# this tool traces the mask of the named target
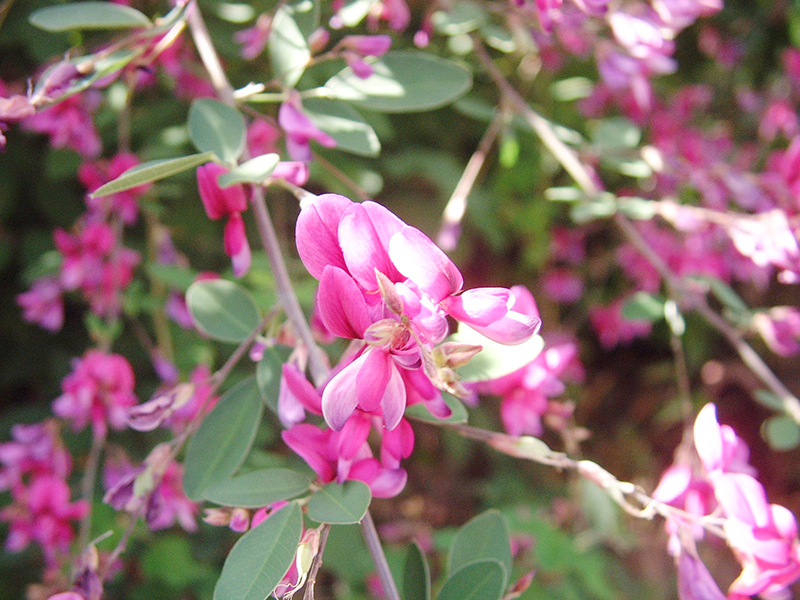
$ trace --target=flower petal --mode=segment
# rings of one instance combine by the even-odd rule
[[[352,339],[362,339],[366,330],[372,323],[368,307],[363,294],[352,277],[340,268],[333,266],[327,266],[321,276],[317,299],[320,317],[328,331],[337,336]]]
[[[508,313],[511,296],[510,291],[505,288],[474,288],[456,296],[450,296],[441,301],[441,305],[448,314],[457,320],[464,322],[472,326],[487,326],[501,319]]]
[[[389,245],[389,254],[398,271],[407,278],[412,280],[418,287],[436,303],[459,291],[463,285],[463,278],[460,272],[450,259],[424,234],[419,230],[406,225],[401,231],[392,236]]]
[[[392,282],[402,281],[402,277],[390,259],[387,249],[382,240],[390,239],[385,234],[381,235],[377,229],[390,230],[395,223],[384,213],[371,209],[378,221],[374,222],[365,205],[352,204],[342,216],[338,231],[340,243],[348,270],[362,287],[369,291],[379,290],[375,270],[381,271]]]
[[[324,389],[322,397],[322,413],[329,426],[336,431],[340,431],[344,426],[358,404],[357,377],[359,372],[366,361],[367,355],[363,354],[332,378]]]
[[[312,276],[319,280],[325,267],[331,265],[348,270],[339,243],[338,227],[343,213],[353,202],[345,197],[335,194],[325,194],[319,196],[310,204],[304,207],[298,217],[296,228],[296,240],[298,252],[303,263]]]

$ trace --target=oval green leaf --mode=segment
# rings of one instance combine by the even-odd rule
[[[303,475],[289,469],[277,468],[257,470],[240,475],[213,485],[205,491],[204,496],[206,500],[225,506],[249,508],[259,508],[279,501],[291,499],[307,491],[310,485],[309,479]]]
[[[426,407],[424,403],[419,403],[408,407],[405,412],[405,416],[420,421],[437,424],[448,423],[454,424],[465,423],[468,421],[468,413],[463,403],[456,397],[446,392],[442,392],[443,399],[452,412],[451,416],[445,419],[436,418]]]
[[[293,562],[302,533],[302,517],[300,508],[297,503],[293,502],[271,516],[262,523],[242,536],[234,546],[227,558],[213,594],[214,600],[264,600],[279,583]]]
[[[489,510],[473,518],[459,530],[450,549],[449,564],[449,573],[455,573],[469,564],[479,560],[490,559],[501,563],[505,568],[506,573],[511,573],[512,561],[508,524],[502,514],[495,510]]]
[[[462,323],[457,333],[451,336],[449,340],[475,345],[479,345],[484,348],[464,366],[458,369],[458,373],[462,381],[469,382],[492,380],[509,374],[521,368],[531,362],[543,350],[544,342],[541,336],[535,335],[529,340],[521,344],[509,346],[494,342]]]
[[[262,358],[257,365],[256,376],[259,388],[265,403],[276,415],[278,411],[277,407],[282,373],[282,366],[288,359],[293,349],[286,346],[277,346],[266,349]]]
[[[201,98],[193,101],[189,111],[188,120],[189,135],[193,143],[200,152],[212,152],[223,161],[233,163],[240,157],[244,149],[246,136],[246,124],[243,116],[238,110],[216,100],[205,98]]]
[[[371,499],[371,491],[367,485],[359,481],[347,481],[342,484],[331,483],[325,486],[312,495],[308,503],[308,517],[317,522],[335,524],[350,524],[360,522],[368,510]]]
[[[263,414],[263,405],[254,377],[249,377],[232,388],[221,397],[217,405],[205,418],[200,427],[189,442],[185,459],[183,484],[186,495],[194,501],[200,501],[208,489],[222,481],[226,481],[241,465],[251,448]]]
[[[468,0],[462,0],[452,4],[448,10],[438,10],[433,13],[431,20],[437,32],[450,36],[461,35],[471,32],[481,27],[486,20],[486,15],[482,7]]]
[[[374,130],[353,107],[342,102],[325,98],[310,98],[303,101],[304,111],[314,124],[319,128],[330,135],[337,143],[336,149],[363,156],[374,157],[379,155],[381,147],[380,142]]]
[[[271,153],[255,157],[230,170],[229,172],[219,176],[218,181],[220,187],[226,188],[236,184],[247,183],[259,184],[268,177],[274,170],[280,159],[278,154]]]
[[[75,2],[66,4],[48,7],[34,11],[29,17],[29,21],[34,27],[53,32],[61,32],[75,30],[93,30],[126,29],[151,26],[151,22],[144,14],[134,8],[110,2]]]
[[[406,554],[403,576],[403,584],[404,600],[430,600],[431,596],[431,581],[429,565],[421,548],[416,542],[413,542]]]
[[[225,280],[208,280],[196,282],[190,286],[186,294],[187,306],[198,328],[212,338],[221,341],[236,343],[246,340],[259,325],[261,321],[257,305],[251,294],[243,287],[233,282]]]
[[[287,7],[281,7],[276,13],[273,21],[268,42],[269,53],[275,74],[287,87],[294,87],[302,75],[311,58],[311,53],[305,37],[292,15],[291,9]]]
[[[500,600],[506,585],[507,574],[504,565],[494,560],[481,560],[469,564],[448,578],[438,596],[437,600]]]
[[[796,448],[800,443],[800,429],[795,421],[790,417],[786,415],[778,415],[769,418],[764,422],[763,429],[763,434],[772,449],[778,451],[787,451]]]
[[[655,322],[664,318],[664,302],[646,292],[641,291],[635,293],[626,301],[621,310],[621,314],[624,318],[629,320]]]
[[[173,159],[156,160],[147,162],[132,168],[126,171],[116,179],[103,185],[92,193],[91,197],[102,197],[130,189],[148,183],[160,180],[215,160],[214,152],[206,152]]]
[[[472,87],[472,77],[469,71],[456,63],[434,56],[417,52],[389,52],[380,60],[373,63],[374,74],[365,79],[358,78],[349,67],[329,80],[324,86],[329,98],[340,99],[377,112],[396,113],[424,111],[441,107],[454,101],[466,93]]]

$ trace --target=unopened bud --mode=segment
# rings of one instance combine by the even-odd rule
[[[243,533],[249,529],[250,521],[250,511],[244,508],[234,508],[231,514],[229,525],[230,529],[238,533]]]
[[[368,344],[375,346],[385,346],[390,345],[398,327],[404,327],[397,321],[390,318],[379,320],[371,325],[365,330],[364,339]]]
[[[307,574],[311,567],[314,558],[319,551],[320,533],[319,529],[309,529],[303,536],[297,550],[296,559],[296,564],[299,576],[303,577]]]
[[[399,315],[403,313],[404,305],[401,297],[397,292],[393,282],[384,274],[376,268],[375,273],[381,296],[388,308],[394,313]]]
[[[221,508],[209,508],[204,511],[203,521],[212,526],[229,526],[231,519],[231,513],[229,509]]]
[[[456,342],[446,342],[437,347],[437,360],[441,355],[442,365],[455,369],[459,368],[465,365],[477,354],[483,350],[483,346]]]

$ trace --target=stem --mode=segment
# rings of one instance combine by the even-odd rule
[[[351,178],[334,165],[322,157],[315,151],[313,155],[316,162],[326,170],[334,177],[347,187],[362,201],[370,200],[372,198],[367,191],[360,186]]]
[[[87,512],[80,524],[78,539],[78,548],[84,549],[89,541],[92,517],[92,508],[95,486],[100,459],[106,438],[106,432],[97,435],[93,435],[92,445],[88,456],[82,481],[81,492],[81,496],[87,505]]]
[[[446,251],[454,250],[457,245],[459,236],[457,232],[459,228],[467,207],[467,200],[487,156],[499,133],[505,117],[504,110],[496,113],[480,141],[477,148],[469,160],[444,210],[442,222],[437,238],[437,244]]]
[[[122,536],[115,547],[109,555],[102,569],[97,573],[101,581],[105,581],[115,562],[125,550],[129,541],[133,534],[139,519],[141,515],[141,511],[137,513],[130,515],[128,525]]]
[[[645,257],[664,279],[671,297],[677,301],[684,300],[724,337],[737,352],[744,363],[769,389],[781,399],[784,411],[800,425],[800,401],[780,380],[746,341],[740,332],[721,317],[710,307],[705,297],[688,288],[646,241],[628,218],[617,212],[613,218],[614,222],[631,244]],[[572,150],[558,138],[549,122],[531,109],[494,63],[480,41],[475,38],[475,52],[492,79],[515,108],[529,123],[546,147],[587,195],[594,196],[601,191],[589,171]]]
[[[361,522],[363,534],[368,548],[374,563],[385,594],[388,600],[400,600],[400,595],[390,569],[381,545],[377,531],[369,511],[368,510]]]
[[[267,207],[263,190],[258,186],[253,186],[252,191],[251,202],[261,241],[273,271],[279,299],[288,317],[309,352],[309,365],[315,384],[320,385],[327,378],[329,370],[324,353],[317,345],[293,288]],[[188,21],[190,29],[202,61],[221,100],[231,106],[235,107],[234,89],[228,80],[212,42],[198,5],[195,4],[189,14]],[[242,157],[245,161],[248,156],[246,151]]]
[[[321,529],[319,547],[318,551],[314,558],[306,583],[303,600],[314,600],[314,590],[318,573],[322,564],[322,559],[324,551],[330,531],[330,524],[323,524]]]

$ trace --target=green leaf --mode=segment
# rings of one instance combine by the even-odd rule
[[[426,407],[424,403],[420,403],[409,406],[405,412],[405,416],[411,418],[421,421],[435,424],[450,423],[466,423],[468,419],[468,414],[466,409],[462,402],[454,396],[446,392],[442,392],[443,399],[452,412],[451,416],[445,419],[441,419],[434,416]]]
[[[204,494],[205,499],[220,505],[235,507],[252,508],[258,508],[269,505],[276,501],[288,500],[297,496],[308,490],[310,486],[310,482],[307,477],[289,469],[275,468],[252,471],[215,484],[206,490]]]
[[[186,294],[187,306],[197,326],[205,333],[214,339],[227,342],[236,343],[246,340],[261,323],[258,308],[251,294],[243,287],[233,282],[225,280],[205,280],[196,282],[190,286]]]
[[[29,17],[29,22],[34,26],[47,31],[58,32],[93,29],[97,30],[110,29],[126,29],[150,26],[151,22],[146,16],[139,11],[130,7],[110,2],[73,2],[67,4],[52,6],[34,11]]]
[[[189,442],[185,459],[183,484],[186,495],[194,501],[200,501],[208,489],[217,484],[228,479],[240,466],[250,450],[263,414],[263,405],[254,377],[249,377],[232,388],[223,395],[216,406],[205,418],[200,427]]]
[[[347,524],[358,523],[364,517],[371,501],[371,492],[369,487],[361,481],[347,481],[342,484],[334,483],[328,484],[312,495],[308,503],[308,517],[316,522],[336,524]]]
[[[413,542],[407,551],[403,575],[403,584],[404,600],[430,600],[431,596],[431,579],[429,566],[424,554],[417,542]]]
[[[773,410],[782,411],[784,410],[784,402],[779,396],[768,390],[756,390],[754,394],[755,400],[764,406]]]
[[[360,78],[348,67],[324,84],[329,97],[350,102],[367,109],[379,112],[398,113],[431,110],[451,103],[466,93],[472,86],[472,74],[460,65],[444,59],[423,53],[402,51],[388,53],[380,60],[372,63],[374,73],[366,79]]]
[[[222,188],[226,188],[236,184],[247,183],[251,183],[258,184],[270,176],[281,159],[278,154],[271,153],[255,157],[233,168],[227,173],[219,176],[218,183]]]
[[[128,170],[114,180],[103,185],[92,193],[91,197],[102,197],[133,188],[147,183],[154,182],[196,167],[214,160],[216,156],[211,152],[206,152],[173,159],[157,160],[144,163]]]
[[[450,549],[449,566],[449,573],[455,573],[467,565],[479,560],[490,559],[500,562],[504,566],[507,574],[511,572],[512,560],[508,525],[502,514],[495,510],[490,510],[473,518],[459,530]]]
[[[268,43],[270,58],[276,76],[288,87],[294,87],[302,75],[311,58],[311,54],[306,38],[291,13],[291,9],[285,6],[276,11],[270,32]]]
[[[503,564],[494,560],[480,560],[466,566],[448,578],[438,596],[437,600],[499,600],[504,592],[507,575],[506,570]]]
[[[462,323],[457,333],[451,336],[448,340],[474,345],[479,345],[484,348],[464,366],[458,369],[458,373],[462,381],[467,382],[484,381],[498,378],[509,374],[525,366],[538,356],[544,346],[544,342],[541,336],[535,335],[529,340],[521,344],[509,346],[493,341]]]
[[[374,157],[379,155],[381,147],[380,142],[374,130],[353,107],[340,101],[323,98],[310,98],[303,101],[304,111],[316,126],[333,137],[337,144],[336,149],[349,152],[357,155]]]
[[[622,317],[628,320],[656,322],[663,318],[665,314],[663,301],[645,292],[641,291],[632,295],[625,303],[621,310]]]
[[[319,28],[321,16],[321,8],[319,0],[292,0],[284,4],[284,8],[289,12],[300,31],[306,40]]]
[[[197,276],[197,273],[186,267],[175,265],[169,265],[158,263],[151,263],[147,265],[147,271],[150,276],[158,280],[172,288],[185,292],[194,282]]]
[[[303,529],[301,511],[297,502],[292,502],[271,516],[262,523],[242,536],[234,546],[227,558],[213,594],[214,600],[264,600],[280,582],[294,560]]]
[[[205,98],[193,100],[190,108],[188,118],[188,127],[189,135],[195,147],[202,152],[212,152],[221,160],[233,164],[241,155],[245,147],[246,133],[246,127],[244,117],[238,110],[216,100]]]
[[[795,421],[790,417],[786,415],[778,415],[769,418],[764,422],[762,431],[763,435],[773,450],[780,451],[787,451],[796,448],[800,443],[800,429]]]
[[[597,149],[603,151],[617,151],[625,149],[631,149],[637,147],[641,139],[641,131],[637,126],[627,119],[620,117],[613,117],[594,123],[592,129],[592,142]]]
[[[468,33],[481,27],[484,23],[486,19],[486,15],[482,7],[468,0],[461,0],[458,2],[451,4],[449,10],[438,10],[434,12],[431,19],[436,31],[445,35],[453,36]]]
[[[372,7],[376,4],[378,0],[347,0],[337,12],[337,16],[345,27],[356,27],[368,14]]]
[[[293,349],[285,346],[277,346],[266,349],[262,358],[257,365],[256,374],[258,385],[264,401],[267,406],[276,413],[278,412],[278,399],[282,374],[282,366],[288,359]]]

